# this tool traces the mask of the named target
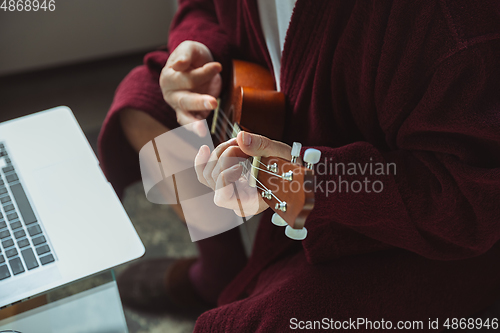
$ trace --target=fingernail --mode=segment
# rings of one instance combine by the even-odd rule
[[[209,101],[205,101],[204,104],[205,108],[208,109],[212,109],[212,106],[210,102]]]
[[[214,69],[215,73],[220,73],[222,70],[223,69],[219,66],[214,66]]]
[[[207,153],[207,149],[209,153],[210,151],[210,150],[208,146],[206,145],[204,145],[200,147],[199,155],[202,156],[206,155]]]
[[[248,133],[242,132],[242,138],[243,144],[249,146],[251,143],[251,137]]]

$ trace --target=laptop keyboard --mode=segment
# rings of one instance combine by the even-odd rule
[[[29,200],[26,194],[25,189],[21,183],[4,144],[0,142],[0,259],[0,281],[10,278],[54,262],[55,258]]]

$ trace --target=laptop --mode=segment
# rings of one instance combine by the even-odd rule
[[[102,173],[97,159],[69,107],[58,107],[0,124],[0,308],[40,294],[52,289],[140,257],[145,253],[144,247],[113,189]]]

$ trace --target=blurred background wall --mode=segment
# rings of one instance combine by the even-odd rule
[[[92,145],[94,145],[101,125],[112,101],[115,89],[128,72],[142,63],[142,59],[145,54],[167,43],[169,26],[177,8],[177,0],[55,0],[55,11],[5,11],[0,8],[0,122],[8,120],[60,105],[70,106]],[[16,4],[27,0],[14,0]]]
[[[0,75],[5,75],[99,59],[123,55],[156,47],[166,43],[168,36],[168,29],[173,15],[176,9],[176,0],[55,0],[56,11],[6,12],[0,9]]]

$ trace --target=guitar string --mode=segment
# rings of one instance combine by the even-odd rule
[[[225,114],[221,107],[220,109],[219,107],[219,112],[224,118],[227,123],[231,128],[233,131],[234,133],[235,127],[235,126],[231,124],[231,122]],[[219,133],[222,138],[224,133],[224,131],[222,123],[222,118],[219,117],[216,122],[216,127],[217,127],[222,130],[221,131],[219,131],[223,133]],[[232,132],[226,127],[225,131],[227,136],[228,136],[228,139],[231,138],[232,134]],[[220,127],[219,125],[219,121],[221,122]]]
[[[219,113],[223,116],[228,124],[232,127],[234,133],[235,126],[230,125],[230,122],[228,118],[225,114],[222,109],[219,109]],[[267,165],[259,160],[258,161],[259,163],[267,168]],[[226,134],[229,136],[233,135],[232,134],[231,132],[226,130]],[[265,170],[255,167],[253,167],[266,172],[267,172],[271,174],[276,175]],[[216,127],[219,128],[218,124],[216,122]]]
[[[245,172],[244,174],[243,172],[242,176],[247,182],[248,180],[248,178]],[[265,189],[260,187],[257,185],[256,184],[256,188],[260,190],[265,191]]]
[[[252,168],[254,168],[262,171],[277,177],[282,179],[286,179],[284,177],[276,173],[274,173],[270,171],[257,167],[256,167],[252,165]]]
[[[259,183],[264,189],[261,189],[269,192],[279,203],[283,203],[282,202],[278,197],[256,178],[253,174],[249,172],[250,176],[255,179],[255,181]],[[228,124],[233,130],[233,134],[236,127],[232,125],[230,120],[229,119],[225,114],[222,109],[219,109],[219,112],[224,118]],[[283,177],[263,169],[256,167],[255,168],[252,164],[252,167],[278,177],[283,178]],[[226,135],[230,136],[229,137],[229,139],[232,135],[232,133],[230,134],[226,129]],[[258,162],[265,166],[267,166],[265,164],[260,161]],[[245,169],[247,167],[242,164],[242,165]],[[216,128],[218,127],[217,121],[216,123]],[[245,170],[248,172],[248,169]],[[221,134],[223,133],[218,133]]]
[[[226,133],[225,133],[228,137],[229,138],[224,137],[224,129],[221,128],[222,125],[218,125],[216,122],[216,129],[220,130],[219,131],[219,132],[215,134],[218,140],[222,142],[225,141],[230,138],[230,133],[229,133],[226,128]]]
[[[229,136],[230,132],[227,128],[225,130],[222,126],[224,125],[220,124],[220,126],[218,122],[216,124],[216,129],[220,130],[219,131],[220,136],[222,137],[224,134],[223,132],[225,131],[226,133],[225,134]]]
[[[282,201],[271,191],[263,184],[250,172],[249,171],[249,175],[253,178],[263,187],[265,191],[270,193],[278,202],[282,203]],[[246,171],[248,172],[248,168]]]
[[[221,118],[217,118],[219,119],[216,122],[216,129],[218,129],[219,130],[217,139],[218,138],[222,143],[222,141],[226,141],[227,139],[231,138],[232,134],[228,129],[227,126],[224,130]],[[228,138],[224,137],[224,136],[224,132],[227,132],[225,133],[227,137]],[[218,111],[222,113],[222,110],[220,110]],[[219,125],[219,121],[220,119],[220,123]],[[234,126],[233,129],[234,131]]]
[[[217,137],[221,142],[229,139],[233,137],[232,136],[236,127],[228,122],[228,127],[225,128],[225,131],[223,128],[222,122],[222,118],[218,118],[218,119],[216,122],[216,129],[218,129],[219,130],[218,137]],[[228,119],[225,115],[222,110],[219,110],[220,113],[224,115],[225,119]],[[227,137],[224,137],[224,131],[227,132],[225,133]],[[230,126],[233,131],[232,133],[229,127]],[[221,123],[219,126],[219,119]]]
[[[222,109],[219,109],[219,111],[221,114],[225,119],[228,124],[231,124],[232,123],[226,115]],[[234,128],[233,129],[234,131]]]
[[[250,172],[249,172],[248,168],[244,163],[240,163],[245,170],[253,179],[260,184],[263,188],[256,186],[259,189],[268,192],[280,203],[282,203],[282,201],[271,191],[261,182]],[[248,182],[248,178],[244,175],[243,176]],[[263,170],[261,171],[265,171],[267,170]]]
[[[215,124],[216,128],[213,134],[217,139],[217,140],[221,141],[224,139],[221,137],[221,133],[220,133],[218,124],[217,123]]]
[[[261,162],[259,158],[258,162],[267,168],[267,165],[266,164]]]
[[[219,109],[219,113],[223,116],[227,123],[232,127],[234,133],[235,126],[231,125],[231,123],[227,116],[225,114],[222,109]],[[226,130],[226,132],[231,138],[232,132]],[[266,167],[267,167],[267,165],[259,160],[258,162],[262,165]],[[217,122],[216,125],[217,127]],[[262,170],[261,168],[260,170]]]
[[[250,167],[255,169],[260,170],[269,174],[277,177],[280,178],[284,179],[284,177],[279,175],[279,174],[257,167],[252,164],[250,164],[248,158],[244,163],[248,162],[248,163]],[[268,166],[259,161],[262,164],[267,167]],[[247,168],[248,168],[248,166],[244,166]],[[245,170],[248,171],[248,170],[249,169]]]
[[[257,183],[258,182],[261,186],[263,186],[264,189],[261,190],[265,190],[265,191],[270,193],[278,202],[282,203],[282,201],[271,191],[263,184],[254,176],[250,173],[251,177],[255,179]]]
[[[260,187],[257,185],[256,184],[256,188],[263,191],[266,191],[264,188]],[[246,175],[242,175],[245,180],[248,181],[248,177]]]

